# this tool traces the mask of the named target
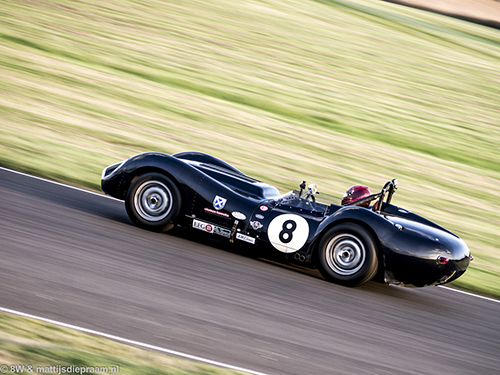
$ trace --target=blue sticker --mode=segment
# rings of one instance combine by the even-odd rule
[[[224,198],[217,195],[218,196],[215,196],[213,203],[213,205],[216,210],[220,210],[224,208],[227,201],[228,200]]]

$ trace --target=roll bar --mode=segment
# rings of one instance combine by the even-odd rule
[[[361,199],[355,201],[350,203],[345,204],[345,206],[360,206],[370,202],[378,198],[378,202],[374,206],[374,211],[380,214],[382,209],[383,202],[387,194],[387,204],[390,204],[394,193],[397,189],[398,179],[393,179],[390,181],[386,182],[384,186],[380,192]]]
[[[393,180],[386,182],[386,183],[382,189],[383,190],[379,193],[380,195],[378,203],[375,207],[376,207],[376,212],[381,213],[382,209],[383,202],[386,194],[388,193],[387,198],[387,204],[390,204],[394,193],[397,188],[398,179],[394,179]]]

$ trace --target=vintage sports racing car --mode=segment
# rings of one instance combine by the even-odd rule
[[[196,152],[185,152],[172,155],[157,153],[143,153],[105,168],[102,175],[102,190],[113,197],[124,200],[128,216],[137,226],[154,231],[168,231],[175,226],[180,226],[238,246],[243,245],[254,247],[261,254],[282,253],[287,261],[318,268],[325,279],[347,286],[357,286],[373,279],[392,284],[420,287],[447,283],[457,278],[465,272],[472,258],[468,247],[458,236],[424,218],[390,203],[397,186],[397,180],[388,181],[379,193],[371,194],[365,186],[353,186],[345,194],[341,205],[323,202],[314,185],[301,184],[299,189],[283,195],[274,187],[249,177],[230,165],[212,156]]]

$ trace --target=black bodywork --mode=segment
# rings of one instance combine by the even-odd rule
[[[418,215],[390,203],[396,187],[396,180],[389,181],[379,194],[374,194],[365,200],[373,205],[366,207],[361,202],[343,206],[331,203],[322,203],[316,197],[314,188],[296,190],[283,195],[274,187],[249,177],[230,165],[212,156],[196,152],[185,152],[173,155],[158,153],[144,153],[108,167],[102,173],[102,191],[118,199],[129,201],[129,207],[135,205],[131,191],[135,180],[147,175],[164,176],[175,185],[177,192],[170,197],[176,204],[169,220],[173,224],[162,229],[170,229],[174,224],[198,232],[204,232],[224,242],[253,247],[263,252],[283,254],[285,259],[313,267],[323,267],[318,260],[318,253],[326,233],[334,233],[336,227],[347,228],[353,226],[366,233],[365,237],[371,239],[375,252],[376,273],[367,277],[393,284],[419,287],[447,283],[457,278],[465,272],[471,259],[470,251],[465,243],[453,233]],[[348,250],[329,251],[340,260],[349,255]],[[367,281],[366,276],[362,282],[342,283],[346,285],[357,285]],[[147,224],[133,220],[137,224],[147,228]]]

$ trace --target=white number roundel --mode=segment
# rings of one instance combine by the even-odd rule
[[[284,214],[274,218],[269,225],[268,230],[268,236],[271,243],[276,249],[284,253],[291,253],[299,250],[307,241],[309,234],[309,226],[306,220],[301,216],[293,214]]]

